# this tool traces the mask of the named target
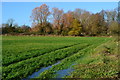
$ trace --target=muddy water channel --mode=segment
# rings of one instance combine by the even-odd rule
[[[55,73],[57,74],[56,78],[63,78],[65,76],[70,75],[70,72],[74,71],[71,66],[76,65],[74,64],[73,64],[67,69],[60,70]],[[60,61],[56,63],[47,67],[44,67],[39,70],[40,71],[35,72],[31,75],[26,78],[35,78],[39,76],[40,74],[46,70],[50,70],[48,69],[52,68],[52,66],[60,64]]]
[[[39,76],[40,74],[40,73],[44,72],[44,71],[49,69],[53,66],[59,64],[61,62],[58,62],[50,66],[41,68],[39,71],[33,73],[32,75],[28,76],[28,78],[35,78]]]

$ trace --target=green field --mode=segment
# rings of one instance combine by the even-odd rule
[[[44,71],[36,77],[39,78],[43,79],[46,78],[58,78],[59,74],[57,74],[58,71],[68,69],[74,69],[73,71],[69,73],[69,75],[62,76],[62,78],[109,78],[117,77],[118,70],[117,61],[118,63],[117,57],[118,59],[117,48],[118,50],[116,43],[113,38],[105,37],[66,37],[38,36],[3,36],[2,39],[2,66],[3,64],[2,71],[3,72],[2,77],[4,79],[21,79],[26,78],[30,75],[44,67],[46,67],[52,65],[53,65],[50,69]],[[55,65],[52,64],[58,63],[56,62],[60,62],[59,64]]]

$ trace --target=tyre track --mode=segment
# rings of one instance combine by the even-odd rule
[[[51,57],[52,55],[50,55],[50,53],[46,54],[42,56],[39,56],[37,58],[34,58],[34,59],[28,59],[28,60],[25,60],[18,63],[18,64],[15,64],[13,65],[13,64],[9,65],[10,66],[4,67],[4,71],[6,73],[7,76],[7,73],[11,73],[12,74],[12,72],[11,71],[13,71],[14,72],[14,69],[19,69],[21,73],[21,70],[23,70],[23,68],[27,67],[27,64],[30,64],[29,66],[31,65],[34,64],[35,66],[34,67],[31,67],[33,69],[30,71],[29,70],[25,72],[28,72],[28,74],[26,74],[27,76],[33,73],[33,72],[35,72],[35,70],[37,70],[40,69],[41,67],[45,67],[45,65],[51,65],[57,62],[56,61],[61,60],[72,55],[72,54],[62,58],[60,57],[59,59],[56,58],[52,60],[51,59],[46,60],[46,56],[48,56],[49,54]],[[41,65],[40,60],[45,60],[45,64],[42,63]],[[77,54],[77,51],[79,51],[81,49],[81,50],[85,48],[80,48],[79,50],[76,51]],[[55,62],[49,63],[50,61],[54,61],[55,60]],[[21,76],[26,76],[22,74]],[[39,68],[36,67],[39,65]],[[52,53],[52,54],[55,54],[55,53]],[[83,44],[81,44],[82,46]],[[57,59],[57,60],[55,60],[55,59]],[[21,67],[21,65],[23,66]],[[18,76],[16,76],[17,78]],[[75,54],[75,52],[74,53]],[[43,56],[45,56],[43,57]],[[36,60],[38,60],[36,61]],[[35,62],[33,63],[33,62]],[[31,63],[32,63],[32,64]],[[7,71],[6,71],[7,70]]]

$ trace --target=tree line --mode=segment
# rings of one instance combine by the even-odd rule
[[[37,7],[32,10],[32,15],[31,13],[30,19],[32,20],[32,24],[31,27],[26,25],[20,26],[19,26],[15,24],[13,25],[14,20],[10,18],[6,24],[2,24],[2,34],[11,34],[9,33],[16,34],[22,33],[25,34],[31,34],[48,35],[55,35],[72,36],[107,36],[115,34],[118,34],[120,31],[118,27],[118,20],[119,22],[118,14],[118,10],[117,8],[113,10],[101,10],[100,12],[96,13],[92,13],[88,11],[81,9],[77,8],[73,11],[70,11],[70,10],[66,12],[65,13],[63,9],[55,8],[57,7],[52,8],[52,11],[50,11],[49,6],[45,5],[47,4],[43,4],[39,7]]]

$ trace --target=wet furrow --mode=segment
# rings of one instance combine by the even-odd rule
[[[83,56],[90,55],[87,53],[92,52],[93,49],[99,45],[100,44],[93,44],[95,45],[91,45],[79,51],[75,54],[70,56],[71,57],[68,57],[61,61],[61,63],[55,66],[50,69],[45,71],[40,74],[39,78],[59,78],[63,77],[70,74],[68,73],[73,71],[73,69],[69,67],[71,66],[69,65],[73,65],[73,64],[76,60],[84,58]]]
[[[31,74],[37,70],[43,67],[48,66],[54,64],[58,61],[70,56],[75,53],[81,49],[82,49],[87,46],[89,45],[87,44],[82,45],[84,44],[82,44],[78,44],[80,45],[75,45],[71,47],[63,49],[64,50],[59,50],[49,53],[46,54],[35,58],[31,58],[23,61],[21,61],[15,64],[10,65],[7,67],[3,67],[3,73],[6,74],[2,77],[7,78],[7,76],[18,78],[25,77]],[[17,74],[18,72],[22,74]],[[15,74],[17,75],[13,75],[13,73]],[[22,68],[21,66],[22,64]]]

